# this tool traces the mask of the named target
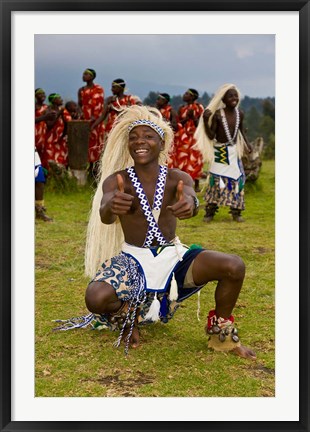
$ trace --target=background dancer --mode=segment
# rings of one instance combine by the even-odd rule
[[[156,101],[156,106],[161,113],[164,119],[168,121],[175,134],[178,129],[178,119],[177,112],[173,108],[170,103],[170,95],[166,93],[159,93],[158,97]],[[167,164],[169,168],[173,168],[177,167],[176,160],[176,149],[175,145],[174,140],[170,148],[168,153]]]
[[[110,132],[113,126],[115,120],[120,112],[125,108],[132,105],[136,105],[136,98],[129,94],[124,94],[126,84],[124,80],[119,78],[120,79],[115,79],[112,83],[111,90],[113,95],[108,97],[105,104],[104,110],[101,116],[92,124],[91,129],[95,128],[98,125],[106,119],[107,119],[105,129],[106,135]]]
[[[94,79],[96,78],[96,73],[94,69],[89,68],[84,71],[82,78],[86,85],[78,90],[78,103],[82,110],[83,114],[83,119],[89,121],[90,125],[100,117],[103,111],[104,101],[104,89],[98,84],[94,83]],[[97,170],[96,165],[100,158],[100,156],[104,146],[104,125],[102,122],[91,130],[89,141],[88,160],[90,165],[89,170],[92,175],[96,178]]]
[[[195,191],[199,193],[199,180],[202,174],[203,166],[203,160],[200,151],[194,148],[195,141],[194,136],[199,120],[204,110],[204,106],[196,102],[196,101],[199,96],[197,90],[190,88],[183,94],[183,101],[187,103],[181,106],[178,111],[178,130],[175,139],[175,167],[177,167],[183,171],[187,172],[192,178],[195,184]]]
[[[234,84],[224,84],[216,93],[212,99],[200,120],[195,136],[197,143],[195,147],[204,155],[204,160],[209,163],[209,170],[208,183],[205,195],[206,207],[206,212],[204,218],[204,222],[211,222],[220,205],[221,206],[229,206],[234,221],[239,222],[244,222],[240,212],[245,209],[244,198],[244,191],[245,177],[241,159],[245,147],[250,152],[252,151],[251,146],[248,141],[243,128],[244,113],[238,108],[240,100],[240,92]]]

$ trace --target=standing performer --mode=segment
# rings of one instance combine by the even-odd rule
[[[45,91],[41,88],[37,88],[35,91],[35,147],[40,157],[42,157],[42,155],[45,143],[47,127],[44,115],[48,107],[48,105],[44,103],[46,98]]]
[[[35,188],[35,218],[42,220],[45,222],[51,222],[54,220],[46,214],[46,209],[44,201],[44,191],[46,180],[45,174],[43,169],[41,165],[41,161],[37,150],[35,150]]]
[[[119,113],[125,108],[136,104],[136,100],[133,96],[128,94],[126,96],[124,93],[126,84],[123,79],[115,79],[112,83],[111,90],[114,95],[107,98],[106,103],[102,115],[92,124],[91,129],[95,128],[99,124],[107,118],[105,129],[106,135],[110,132],[115,121]]]
[[[34,162],[35,166],[35,215],[36,219],[40,219],[46,222],[50,222],[53,220],[46,213],[46,209],[44,201],[44,190],[46,182],[46,176],[43,168],[41,164],[40,154],[42,155],[44,151],[46,138],[47,126],[46,121],[56,120],[56,113],[50,112],[48,110],[48,105],[44,104],[46,96],[44,90],[38,87],[35,91],[35,158]]]
[[[177,169],[168,169],[165,164],[167,152],[173,138],[173,132],[156,108],[133,106],[126,109],[118,118],[108,138],[106,149],[101,161],[101,179],[94,197],[88,228],[85,259],[86,273],[95,276],[86,291],[86,305],[92,313],[84,317],[67,321],[58,328],[63,330],[90,325],[96,328],[121,329],[116,346],[124,339],[127,353],[130,345],[136,348],[139,344],[139,324],[160,320],[165,323],[171,318],[181,302],[198,291],[210,281],[218,281],[215,293],[215,309],[209,312],[206,331],[210,338],[209,346],[216,350],[229,351],[246,358],[256,359],[253,351],[241,345],[234,323],[232,312],[240,292],[245,274],[245,266],[242,260],[237,256],[206,250],[196,246],[188,247],[182,244],[175,234],[177,219],[187,219],[197,214],[198,204],[190,176]]]
[[[161,113],[164,119],[168,121],[175,134],[178,128],[178,123],[177,112],[173,108],[170,103],[170,95],[166,93],[159,93],[158,97],[156,101],[156,105],[158,109]],[[174,140],[169,150],[168,155],[167,162],[168,168],[173,168],[177,167],[176,162],[176,156],[175,152],[176,152]]]
[[[54,163],[63,168],[67,168],[68,162],[68,150],[66,141],[63,134],[65,126],[63,115],[64,110],[62,97],[57,93],[52,93],[47,97],[50,104],[46,112],[47,113],[54,113],[55,117],[51,120],[46,120],[47,128],[45,144],[41,160],[42,166],[48,170],[50,163]]]
[[[203,163],[202,155],[199,150],[198,150],[193,147],[195,143],[194,135],[200,118],[204,110],[203,106],[195,101],[199,96],[197,90],[190,88],[183,94],[183,100],[187,104],[180,106],[178,114],[178,131],[176,135],[175,145],[176,147],[176,157],[175,166],[176,166],[183,171],[187,172],[192,178],[195,184],[195,191],[199,192],[199,179],[202,175]]]
[[[86,85],[78,90],[78,103],[82,110],[83,114],[83,119],[89,121],[91,126],[101,115],[103,111],[104,101],[104,89],[99,84],[95,84],[94,81],[96,74],[95,70],[89,68],[84,71],[82,78]],[[89,170],[96,176],[97,171],[96,164],[99,160],[104,146],[104,125],[102,122],[92,129],[89,139],[89,146],[88,157],[90,165]]]
[[[239,222],[244,222],[240,212],[245,209],[244,198],[244,189],[245,177],[241,160],[242,154],[245,147],[250,153],[252,150],[244,131],[243,126],[244,113],[238,108],[240,101],[240,93],[236,86],[232,84],[224,84],[216,93],[212,99],[200,120],[195,136],[197,141],[196,148],[203,153],[205,161],[210,164],[209,173],[209,183],[205,194],[206,210],[204,221],[211,222],[219,206],[229,206],[234,221]]]

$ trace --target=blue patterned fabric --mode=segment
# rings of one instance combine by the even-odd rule
[[[162,139],[164,139],[164,134],[165,136],[164,130],[159,126],[153,122],[148,120],[143,119],[141,120],[137,120],[131,123],[128,128],[128,132],[130,132],[134,127],[143,125],[151,127],[154,130],[159,134]]]

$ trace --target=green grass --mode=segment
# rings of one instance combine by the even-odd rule
[[[246,279],[234,312],[243,344],[252,347],[257,352],[257,360],[253,362],[228,354],[214,352],[208,349],[204,328],[207,313],[214,305],[214,283],[208,284],[201,292],[201,305],[200,322],[197,318],[197,296],[193,296],[182,304],[174,318],[166,325],[159,323],[141,327],[141,346],[136,350],[131,350],[126,358],[122,348],[116,349],[113,344],[117,337],[116,332],[83,329],[64,332],[53,332],[53,319],[63,319],[86,314],[84,295],[88,280],[83,274],[84,246],[88,215],[90,209],[92,188],[85,187],[66,193],[58,193],[47,188],[45,195],[48,214],[54,218],[53,224],[36,221],[36,397],[131,396],[146,397],[271,397],[275,395],[274,298],[275,275],[274,230],[274,161],[264,161],[259,179],[256,183],[246,185],[246,209],[244,213],[245,223],[232,222],[227,208],[221,208],[214,221],[207,225],[202,222],[203,210],[194,218],[179,223],[177,233],[184,244],[198,243],[206,248],[240,255],[246,263]],[[198,195],[203,208],[203,191]]]

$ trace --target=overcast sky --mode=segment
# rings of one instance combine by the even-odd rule
[[[83,85],[82,74],[85,68],[94,68],[97,73],[96,82],[104,87],[106,96],[110,95],[111,81],[116,78],[123,78],[127,84],[128,93],[136,94],[142,99],[151,91],[167,92],[171,95],[184,93],[188,87],[197,89],[201,95],[205,90],[211,96],[221,84],[230,82],[238,86],[243,96],[258,97],[275,97],[275,35],[199,35],[35,35],[35,88],[43,87],[47,94],[54,92],[60,93],[65,100],[71,99],[77,100],[77,89]]]

